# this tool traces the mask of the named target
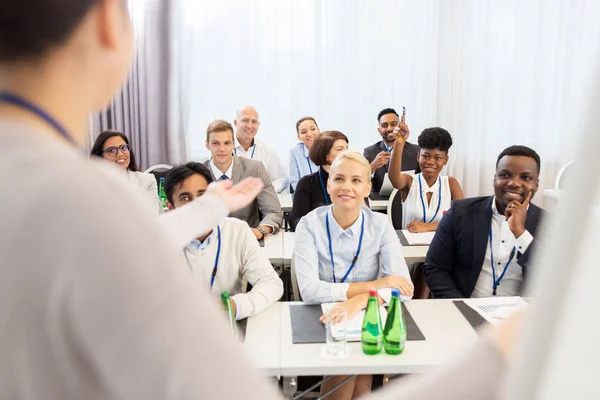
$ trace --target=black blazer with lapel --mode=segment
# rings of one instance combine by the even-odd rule
[[[419,146],[408,142],[406,142],[403,150],[402,159],[402,171],[413,171],[417,169],[418,165],[417,158],[417,154],[419,150]],[[378,193],[380,190],[384,180],[385,174],[388,173],[389,164],[386,164],[376,170],[372,179],[372,192]],[[371,163],[381,151],[388,151],[383,141],[383,140],[364,149],[364,157]]]
[[[435,298],[464,298],[471,297],[482,268],[488,243],[490,225],[492,218],[492,203],[494,196],[472,198],[454,201],[451,207],[441,220],[428,251],[423,269],[425,280]],[[543,210],[533,204],[529,205],[525,227],[535,238],[538,227],[543,215]],[[526,279],[530,256],[535,244],[534,240],[523,254],[517,252],[517,261],[523,270],[523,279]]]

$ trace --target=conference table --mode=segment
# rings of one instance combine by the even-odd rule
[[[291,341],[293,336],[290,307],[304,304],[300,302],[278,302],[259,314],[248,319],[243,347],[253,364],[267,376],[275,376],[283,378],[284,395],[290,396],[294,393],[298,376],[373,374],[407,374],[422,373],[443,364],[467,344],[475,341],[478,335],[472,325],[463,315],[451,300],[414,300],[404,303],[406,307],[425,339],[407,341],[404,352],[400,355],[392,356],[384,352],[374,356],[366,355],[362,352],[360,342],[348,342],[349,357],[342,359],[321,357],[322,343],[309,343],[295,344]]]

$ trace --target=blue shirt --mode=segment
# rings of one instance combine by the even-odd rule
[[[294,191],[298,182],[303,176],[311,174],[318,171],[319,167],[311,161],[308,155],[310,150],[302,143],[299,143],[290,150],[289,161],[289,165],[290,183]]]
[[[386,215],[374,212],[364,206],[361,211],[364,216],[364,232],[362,246],[358,260],[344,283],[339,282],[348,270],[357,251],[361,229],[362,217],[360,216],[354,224],[344,231],[333,217],[330,205],[315,209],[300,220],[296,229],[294,258],[296,274],[299,288],[303,301],[310,303],[321,303],[343,301],[347,300],[346,293],[350,283],[375,281],[380,277],[380,257],[382,276],[394,275],[403,276],[410,282],[410,275],[403,256],[402,247],[393,226]],[[334,283],[325,217],[328,212],[335,267],[335,273],[338,283]],[[381,297],[388,301],[390,293],[382,294],[380,290]]]

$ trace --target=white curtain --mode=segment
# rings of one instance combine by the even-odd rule
[[[459,180],[467,196],[491,194],[495,160],[501,150],[514,143],[533,147],[542,157],[541,189],[552,186],[556,171],[573,156],[573,138],[579,134],[575,124],[581,117],[594,54],[600,42],[600,2],[593,0],[507,0],[503,1],[433,0],[412,1],[406,0],[355,1],[337,0],[275,0],[247,1],[177,0],[172,3],[172,106],[180,115],[177,128],[185,134],[188,159],[209,157],[204,145],[206,126],[214,119],[233,120],[237,108],[245,104],[255,105],[260,115],[259,137],[273,145],[287,166],[288,151],[297,141],[294,122],[306,114],[316,118],[322,130],[340,130],[350,138],[350,147],[360,151],[379,140],[376,117],[381,108],[392,107],[399,111],[405,106],[413,143],[424,128],[439,125],[449,130],[454,140],[447,172]]]
[[[127,0],[128,6],[135,33],[135,53],[130,71],[121,91],[114,98],[106,109],[92,115],[90,119],[90,144],[103,130],[114,129],[124,132],[129,138],[134,149],[138,163],[143,168],[162,163],[177,164],[185,161],[185,139],[181,130],[171,130],[169,96],[170,86],[169,81],[171,30],[169,25],[171,8],[168,3],[161,0]]]

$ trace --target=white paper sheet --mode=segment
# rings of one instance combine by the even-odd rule
[[[362,326],[365,314],[365,310],[364,309],[352,318],[348,320],[347,326],[346,339],[348,341],[360,341],[362,332]],[[325,314],[339,303],[325,303],[321,305],[324,314]],[[385,321],[387,317],[387,312],[383,305],[380,308],[380,313],[382,324],[382,328],[385,324]],[[340,331],[335,329],[335,325],[333,325],[333,334],[334,338],[339,338],[341,334]]]
[[[520,296],[515,296],[513,297],[499,297],[481,298],[465,299],[464,302],[466,304],[477,312],[487,321],[494,325],[496,325],[501,322],[514,312],[528,305]]]
[[[404,236],[409,244],[410,245],[430,245],[431,242],[435,234],[435,231],[419,233],[412,233],[407,230],[401,230]]]

